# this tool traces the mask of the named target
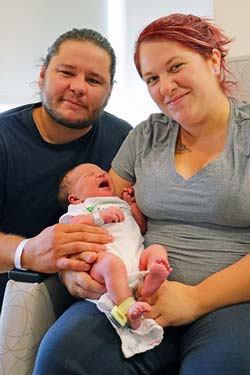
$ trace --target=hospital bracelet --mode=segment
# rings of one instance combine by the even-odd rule
[[[105,223],[101,216],[100,215],[99,211],[93,211],[92,213],[93,217],[93,221],[94,225],[99,226],[101,226],[105,224]]]
[[[21,241],[17,247],[14,258],[14,264],[16,269],[23,270],[27,270],[24,268],[22,268],[21,263],[21,258],[23,251],[24,247],[29,240],[30,239],[25,239]]]

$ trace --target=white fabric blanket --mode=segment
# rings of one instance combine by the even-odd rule
[[[110,298],[105,293],[97,302],[97,306],[99,310],[105,314],[118,334],[121,340],[121,348],[125,358],[129,358],[136,354],[141,353],[153,348],[161,343],[163,336],[164,331],[162,327],[157,324],[153,319],[143,319],[140,327],[136,331],[126,326],[124,327],[117,327],[113,322],[110,316],[111,311],[114,305]]]

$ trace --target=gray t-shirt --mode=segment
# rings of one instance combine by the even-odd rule
[[[235,262],[250,251],[250,108],[250,104],[237,103],[230,99],[231,110],[229,127],[226,144],[224,150],[216,160],[212,161],[190,178],[186,180],[176,172],[174,162],[175,145],[179,126],[176,122],[161,114],[154,114],[131,131],[112,163],[114,170],[123,178],[135,184],[134,188],[137,202],[142,211],[148,218],[148,228],[145,238],[145,246],[154,243],[161,243],[167,247],[170,261],[173,269],[170,279],[193,285],[219,270]]]

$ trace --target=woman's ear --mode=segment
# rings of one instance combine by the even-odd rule
[[[82,203],[82,200],[81,200],[73,195],[71,193],[68,197],[68,200],[70,204],[77,204]]]
[[[220,73],[221,55],[220,51],[218,49],[214,48],[212,51],[211,56],[210,55],[209,59],[211,63],[212,70],[214,71],[216,75],[219,75]]]

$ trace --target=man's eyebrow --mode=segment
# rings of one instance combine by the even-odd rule
[[[59,68],[63,69],[62,68],[72,69],[76,69],[76,67],[72,65],[68,64],[59,64],[58,67]]]
[[[75,70],[78,68],[75,66],[70,64],[66,64],[67,63],[63,64],[59,64],[58,66],[58,69],[68,69]],[[93,77],[101,79],[104,79],[103,75],[94,71],[90,71],[87,73]]]
[[[86,73],[86,75],[88,75],[90,77],[95,78],[102,81],[106,81],[105,75],[103,75],[103,74],[96,71],[90,70],[89,69]]]

